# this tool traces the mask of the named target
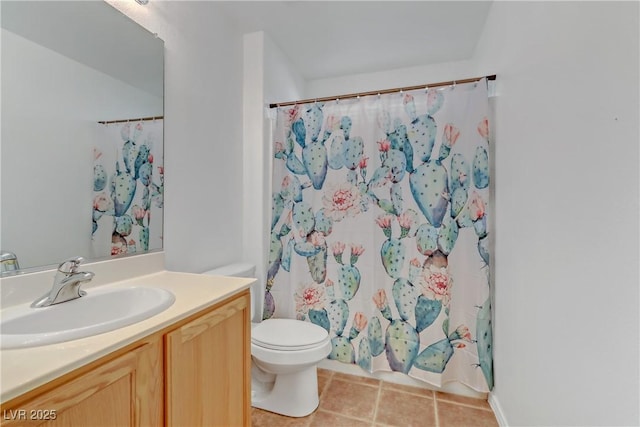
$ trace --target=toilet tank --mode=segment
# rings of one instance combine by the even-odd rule
[[[224,265],[214,269],[203,272],[202,274],[237,277],[251,278],[255,278],[255,265],[248,263],[234,263],[232,264]],[[251,297],[251,318],[252,322],[260,322],[262,319],[262,303],[263,299],[262,292],[262,287],[258,280],[251,287],[250,291]]]

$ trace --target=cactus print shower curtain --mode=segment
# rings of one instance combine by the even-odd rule
[[[148,121],[130,122],[109,125],[97,124],[94,151],[93,201],[92,219],[92,257],[101,257],[122,255],[162,248],[164,175],[163,156],[163,119]]]
[[[492,346],[487,209],[489,198],[489,112],[486,80],[457,86],[278,108],[274,132],[272,216],[269,261],[266,288],[264,318],[278,317],[295,318],[315,323],[330,332],[333,348],[328,358],[359,366],[366,371],[399,371],[438,387],[455,380],[484,393],[492,388]]]

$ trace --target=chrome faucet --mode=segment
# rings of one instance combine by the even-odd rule
[[[80,289],[80,285],[91,280],[94,276],[94,272],[77,272],[79,264],[83,262],[85,258],[79,257],[74,257],[63,262],[59,265],[56,273],[51,291],[39,298],[31,304],[32,308],[46,307],[51,305],[60,303],[79,298],[87,293]]]

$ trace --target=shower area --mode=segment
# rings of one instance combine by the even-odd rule
[[[488,81],[494,76],[459,82],[433,83],[415,87],[275,105],[271,105],[264,119],[264,147],[261,172],[266,179],[267,198],[261,201],[266,216],[263,226],[264,267],[265,299],[264,318],[294,318],[315,323],[328,331],[332,341],[332,351],[328,358],[368,373],[389,372],[401,373],[441,390],[448,383],[460,383],[481,394],[493,388],[490,270],[490,110],[488,100]]]

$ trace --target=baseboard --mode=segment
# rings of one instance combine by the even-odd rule
[[[500,427],[508,427],[508,422],[507,424],[506,418],[499,402],[496,396],[493,392],[490,392],[488,398],[488,402],[494,413]]]

